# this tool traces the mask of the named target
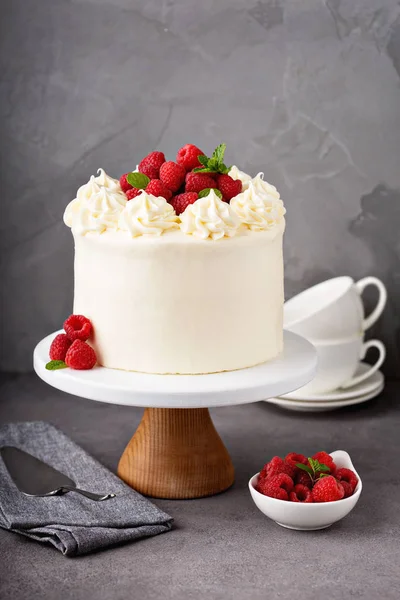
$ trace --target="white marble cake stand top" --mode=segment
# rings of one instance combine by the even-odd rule
[[[277,359],[254,367],[235,371],[203,375],[155,375],[97,367],[87,371],[72,370],[68,368],[54,371],[45,370],[45,366],[49,359],[49,347],[57,332],[51,334],[38,343],[34,351],[34,368],[39,377],[53,387],[68,393],[93,400],[122,405],[159,408],[196,408],[224,406],[255,402],[282,395],[298,389],[310,381],[315,374],[317,360],[315,348],[299,335],[284,331],[284,351]]]

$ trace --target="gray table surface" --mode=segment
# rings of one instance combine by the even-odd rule
[[[205,499],[186,501],[155,501],[175,518],[175,526],[171,533],[79,558],[65,558],[54,549],[0,529],[0,596],[1,600],[70,599],[121,600],[125,598],[191,600],[203,598],[265,600],[303,598],[308,600],[356,598],[398,600],[400,593],[399,501],[398,497],[399,471],[400,383],[390,382],[380,397],[366,404],[329,413],[313,414],[287,412],[263,403],[215,409],[211,411],[215,424],[230,452],[236,468],[236,483],[227,493]],[[364,490],[356,509],[344,520],[328,529],[317,532],[296,532],[281,528],[262,515],[252,502],[247,487],[248,478],[271,456],[294,450],[309,454],[321,449],[347,449],[363,479]],[[23,420],[47,420],[56,425],[109,468],[115,470],[119,457],[141,418],[142,409],[103,404],[70,396],[49,387],[32,375],[2,375],[0,389],[0,422]]]

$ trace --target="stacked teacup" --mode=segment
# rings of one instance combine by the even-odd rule
[[[385,347],[380,340],[374,339],[364,342],[364,334],[377,320],[383,312],[387,298],[386,288],[380,280],[374,277],[367,277],[355,283],[351,277],[343,276],[325,281],[308,289],[286,302],[284,308],[284,328],[300,335],[309,340],[316,347],[318,358],[317,374],[313,380],[296,392],[285,397],[311,400],[315,399],[321,400],[328,393],[330,398],[340,397],[344,390],[355,389],[354,393],[363,392],[362,382],[370,382],[385,360]],[[365,317],[362,294],[366,286],[375,286],[379,293],[378,302],[369,316]],[[361,362],[370,348],[375,348],[378,352],[378,358],[372,366]]]

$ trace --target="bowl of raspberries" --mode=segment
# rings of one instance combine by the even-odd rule
[[[261,512],[283,527],[299,530],[314,530],[326,528],[348,515],[357,503],[362,489],[362,483],[347,452],[339,450],[329,454],[323,450],[309,457],[293,452],[283,458],[276,456],[266,463],[260,472],[254,475],[249,482],[249,489],[254,502]]]

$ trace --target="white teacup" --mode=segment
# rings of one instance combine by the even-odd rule
[[[333,342],[313,342],[317,352],[318,361],[316,375],[312,381],[295,392],[296,396],[302,397],[303,394],[311,395],[334,391],[339,388],[348,388],[358,384],[369,377],[379,369],[385,359],[386,353],[384,344],[380,341],[375,339],[364,342],[360,336],[344,340]],[[358,376],[354,376],[360,362],[365,356],[368,350],[373,347],[379,350],[379,357],[375,364],[370,367],[366,372]]]
[[[383,311],[387,301],[387,292],[383,283],[375,277],[367,277],[355,283],[350,276],[342,276],[325,281],[306,290],[287,301],[284,306],[284,325],[285,329],[298,333],[313,342],[321,340],[338,340],[361,334],[375,323]],[[377,286],[379,293],[379,298],[376,306],[368,317],[364,318],[364,309],[361,296],[365,288],[370,285]]]

